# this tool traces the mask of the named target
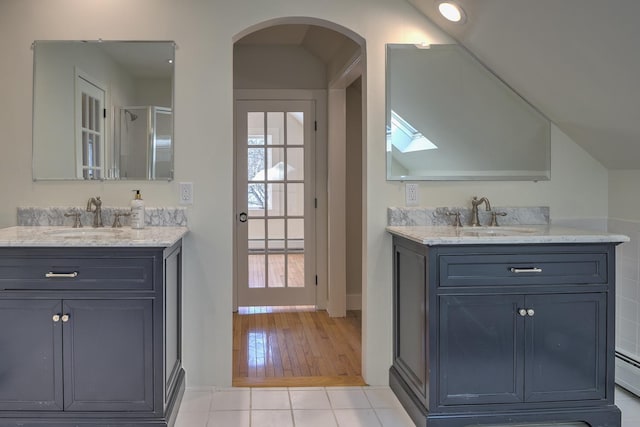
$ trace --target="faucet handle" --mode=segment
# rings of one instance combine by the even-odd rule
[[[125,216],[129,216],[132,214],[129,212],[125,213],[117,212],[115,213],[114,214],[114,221],[112,227],[113,228],[121,228],[122,226],[122,224],[120,222],[120,217]]]
[[[490,222],[489,226],[499,226],[499,225],[497,221],[497,216],[505,216],[508,214],[505,212],[498,212],[492,211],[491,224]]]
[[[454,212],[447,212],[446,216],[454,216],[454,224],[452,224],[456,227],[462,227],[462,224],[460,218],[460,212],[458,211]]]
[[[80,218],[81,213],[79,212],[71,211],[73,212],[65,213],[64,216],[67,217],[74,217],[74,222],[72,226],[72,228],[82,228],[82,224]]]

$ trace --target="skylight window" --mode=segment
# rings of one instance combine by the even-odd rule
[[[390,135],[391,145],[402,153],[406,153],[429,150],[439,148],[421,133],[394,111],[392,109],[391,114],[391,128],[389,131]]]

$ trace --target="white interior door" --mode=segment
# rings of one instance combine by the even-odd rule
[[[76,75],[75,88],[76,92],[75,101],[76,127],[76,159],[77,177],[89,180],[104,178],[105,134],[105,90],[83,76]]]
[[[316,305],[315,244],[315,196],[313,151],[315,132],[315,106],[313,101],[268,100],[252,101],[243,100],[236,103],[236,195],[237,301],[239,306]]]

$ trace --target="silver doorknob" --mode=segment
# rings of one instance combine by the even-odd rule
[[[64,323],[68,322],[70,318],[71,317],[67,314],[65,314],[61,316],[61,321]]]
[[[529,309],[525,312],[527,312],[528,316],[533,317],[535,313],[534,309]]]
[[[523,309],[519,309],[519,312],[518,310],[519,315],[523,317],[527,316],[528,313],[527,310],[522,308]]]
[[[52,319],[54,323],[56,323],[60,321],[60,315],[58,314],[56,314],[52,316]]]

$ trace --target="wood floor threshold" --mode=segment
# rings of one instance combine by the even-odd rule
[[[233,387],[321,387],[344,386],[365,386],[367,385],[361,376],[294,376],[290,377],[237,377],[233,378],[232,383]]]

